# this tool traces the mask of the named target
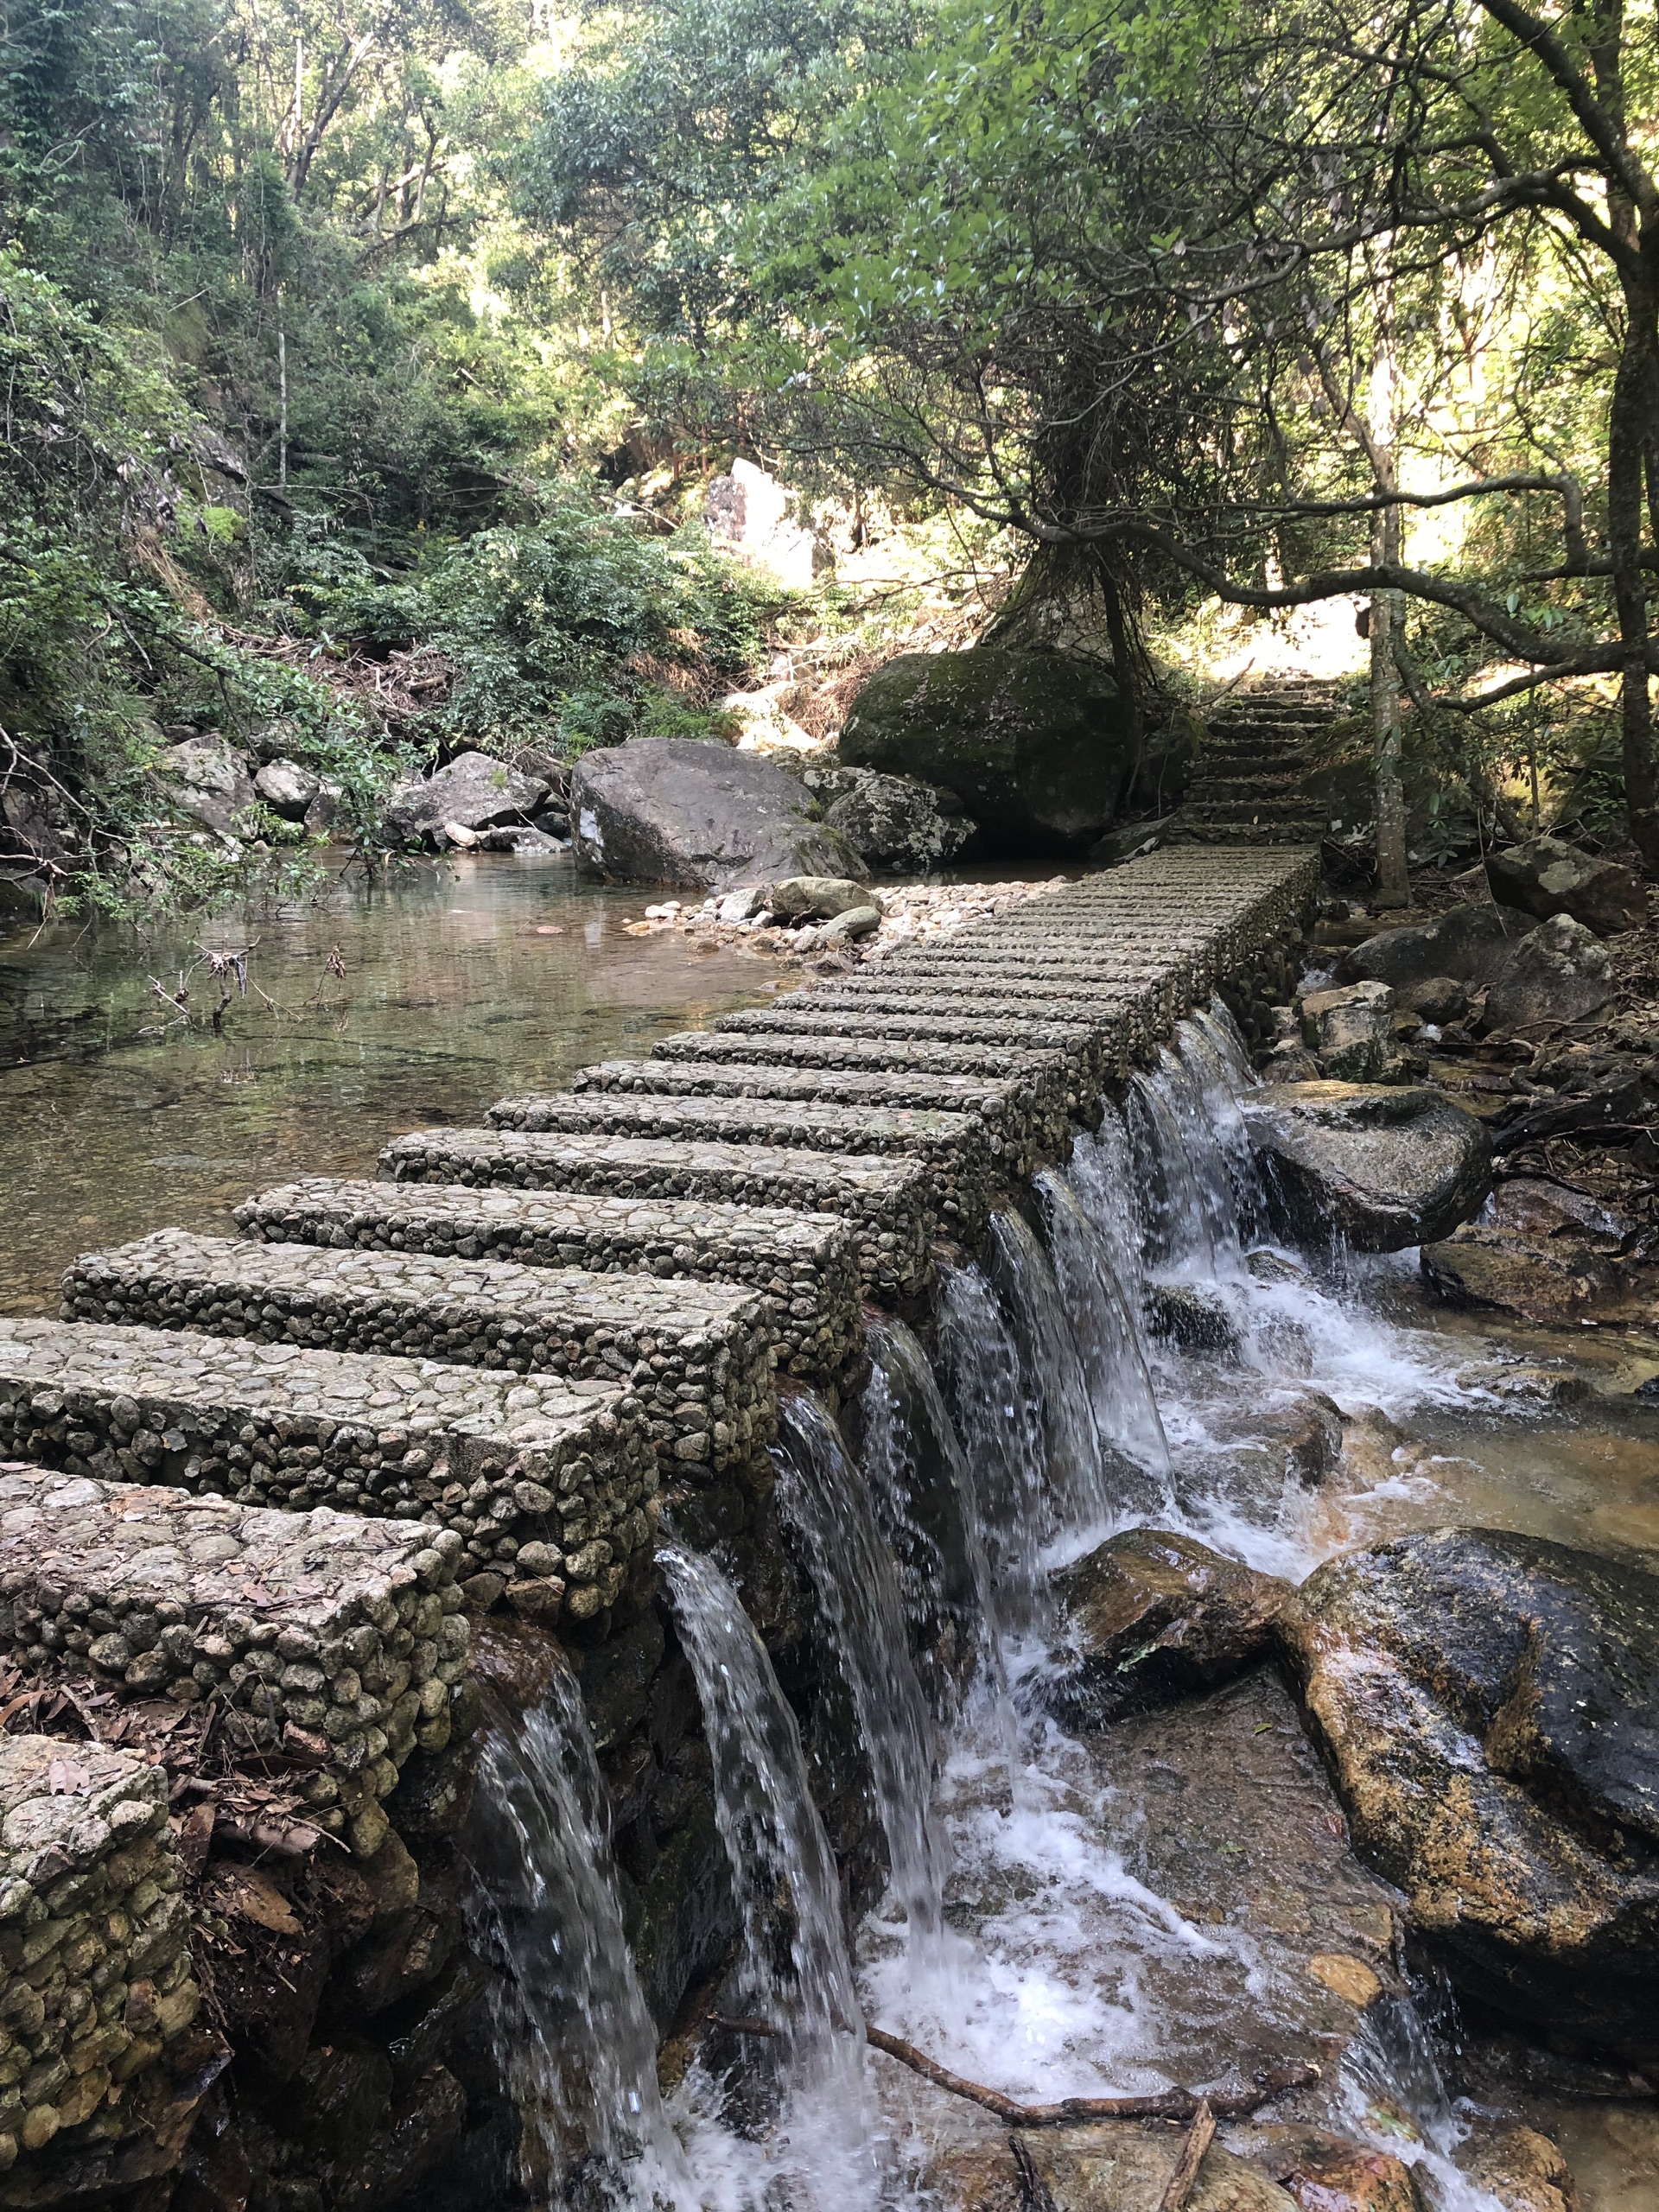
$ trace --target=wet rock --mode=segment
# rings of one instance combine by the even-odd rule
[[[953,791],[910,777],[842,770],[850,786],[826,804],[825,825],[843,837],[868,868],[884,872],[927,874],[962,858],[978,836],[977,827]]]
[[[1521,1402],[1548,1406],[1560,1406],[1580,1402],[1591,1396],[1591,1385],[1584,1376],[1560,1367],[1495,1363],[1461,1369],[1453,1377],[1458,1388]]]
[[[1265,1649],[1272,1624],[1292,1593],[1287,1582],[1257,1573],[1183,1535],[1138,1529],[1118,1535],[1051,1579],[1064,1624],[1063,1642],[1054,1658],[1064,1673],[1052,1692],[1055,1708],[1083,1726],[1101,1726],[1125,1711],[1209,1687],[1239,1672]]]
[[[982,830],[988,849],[1007,853],[1084,849],[1111,825],[1137,759],[1135,735],[1109,671],[1093,662],[1051,652],[979,646],[963,652],[899,655],[871,676],[851,706],[840,741],[840,758],[846,765],[916,777],[951,790]]]
[[[1559,2036],[1601,2045],[1643,2063],[1659,2054],[1659,1577],[1538,1539],[1493,1529],[1428,1530],[1326,1563],[1279,1617],[1278,1633],[1297,1667],[1360,1853],[1405,1893],[1414,1924],[1435,1943],[1454,1980],[1484,2002]]]
[[[771,887],[765,903],[784,920],[830,920],[857,908],[874,906],[880,918],[880,906],[865,883],[844,877],[800,875],[782,880]]]
[[[1591,931],[1563,913],[1540,925],[1516,945],[1490,989],[1484,1011],[1488,1029],[1514,1029],[1580,1021],[1599,1011],[1612,998],[1614,988],[1608,950]]]
[[[1636,871],[1581,852],[1554,836],[1541,836],[1513,847],[1488,854],[1485,871],[1495,900],[1545,920],[1564,913],[1604,937],[1644,926],[1649,915],[1645,887]]]
[[[461,2135],[468,2101],[461,2083],[441,2063],[426,2067],[400,2098],[388,2119],[362,2149],[353,2172],[338,2179],[334,2199],[340,2212],[379,2212],[379,2208],[407,2202]]]
[[[1516,1118],[1507,1122],[1494,1138],[1494,1149],[1502,1154],[1554,1136],[1646,1123],[1659,1109],[1659,1077],[1645,1067],[1598,1081],[1593,1079],[1533,1104]]]
[[[1384,1082],[1400,1062],[1393,1033],[1394,993],[1389,986],[1373,980],[1307,995],[1300,1002],[1305,1042],[1315,1055],[1321,1075],[1328,1079],[1361,1083]]]
[[[1108,2123],[1094,2126],[1027,2133],[1022,2137],[1035,2170],[1053,2203],[1066,2212],[1158,2212],[1184,2139],[1179,2131],[1130,2123]],[[925,2177],[930,2196],[947,2212],[1026,2212],[1031,2202],[1005,2137],[994,2142],[950,2151],[931,2164]],[[1297,2200],[1256,2167],[1215,2142],[1207,2152],[1185,2202],[1190,2212],[1295,2212]]]
[[[623,746],[589,752],[576,764],[570,781],[575,857],[583,873],[618,881],[688,886],[716,891],[803,874],[857,876],[863,870],[851,847],[817,818],[818,806],[798,777],[771,760],[697,740],[635,740]]]
[[[1196,1284],[1154,1283],[1147,1287],[1145,1301],[1148,1325],[1153,1333],[1173,1343],[1189,1354],[1213,1354],[1236,1360],[1241,1348],[1237,1326],[1224,1300],[1213,1288]]]
[[[1491,1143],[1478,1122],[1436,1090],[1414,1086],[1374,1086],[1325,1082],[1264,1085],[1241,1101],[1246,1128],[1294,1233],[1316,1243],[1338,1235],[1357,1250],[1392,1251],[1444,1236],[1478,1210],[1490,1186]]]
[[[1574,1321],[1616,1298],[1621,1287],[1618,1271],[1605,1255],[1580,1241],[1540,1236],[1483,1224],[1466,1224],[1452,1238],[1423,1246],[1421,1265],[1426,1283],[1436,1297],[1452,1306],[1493,1308],[1542,1325]]]
[[[386,1925],[378,1929],[339,1967],[330,1989],[331,2010],[338,2010],[343,2018],[372,2018],[435,1980],[448,1961],[455,1935],[444,1915],[418,1906],[394,1915]]]
[[[1396,1005],[1440,1027],[1462,1019],[1468,1010],[1471,998],[1465,983],[1449,976],[1435,975],[1401,985],[1395,991]]]
[[[1477,2136],[1464,2150],[1458,2162],[1471,2181],[1497,2200],[1507,2212],[1579,2212],[1580,2199],[1573,2172],[1560,2149],[1546,2136],[1527,2126],[1512,2126],[1488,2137]]]
[[[472,833],[528,819],[546,798],[548,786],[541,778],[524,773],[485,753],[477,751],[462,753],[429,778],[410,781],[393,792],[385,810],[385,831],[394,842],[416,845],[453,824]]]
[[[1378,932],[1349,952],[1340,963],[1339,975],[1346,981],[1374,980],[1400,988],[1435,977],[1447,977],[1477,986],[1492,982],[1521,938],[1534,928],[1532,917],[1496,906],[1481,904],[1457,907],[1432,924],[1406,925]]]
[[[1086,858],[1091,866],[1115,866],[1156,846],[1174,818],[1173,813],[1151,819],[1142,818],[1108,832],[1090,848]]]
[[[1402,2159],[1380,2149],[1318,2129],[1270,2124],[1243,2131],[1238,2147],[1296,2202],[1303,2212],[1422,2212],[1422,2202],[1410,2168]]]
[[[264,765],[253,778],[254,790],[259,799],[283,818],[296,822],[304,822],[322,786],[317,775],[290,760],[276,759]]]
[[[255,785],[245,759],[220,737],[202,737],[186,741],[164,751],[155,763],[153,772],[165,782],[168,798],[175,810],[222,836],[234,836],[243,816],[254,801]]]

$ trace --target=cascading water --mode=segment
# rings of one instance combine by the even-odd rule
[[[1169,1047],[1163,1048],[1154,1068],[1134,1077],[1133,1092],[1147,1100],[1164,1185],[1169,1194],[1171,1260],[1178,1271],[1191,1267],[1206,1275],[1236,1273],[1242,1261],[1238,1214],[1233,1185],[1199,1085],[1187,1063]]]
[[[991,1278],[1013,1324],[1020,1359],[1039,1411],[1046,1457],[1049,1531],[1093,1526],[1106,1510],[1101,1476],[1102,1446],[1085,1376],[1053,1272],[1039,1240],[1021,1216],[1011,1208],[995,1211],[990,1220]]]
[[[657,2037],[626,1939],[602,1820],[604,1794],[579,1693],[561,1673],[541,1708],[527,1713],[512,1731],[492,1727],[480,1760],[476,1889],[471,1903],[475,1941],[499,1969],[493,1998],[502,2073],[522,2116],[520,2175],[533,2204],[582,2196],[601,2202],[696,2204],[690,2169],[660,2101],[657,2072]]]
[[[1142,1195],[1143,1188],[1124,1116],[1112,1101],[1103,1099],[1102,1119],[1097,1129],[1078,1135],[1065,1174],[1106,1247],[1112,1273],[1130,1303],[1137,1307],[1143,1294],[1147,1259],[1147,1233]]]
[[[1072,1333],[1090,1390],[1097,1434],[1156,1479],[1153,1487],[1130,1478],[1121,1484],[1103,1462],[1101,1470],[1107,1520],[1120,1522],[1127,1507],[1140,1519],[1160,1502],[1170,1465],[1168,1448],[1141,1340],[1140,1319],[1120,1287],[1105,1241],[1095,1229],[1064,1170],[1045,1170],[1033,1179],[1042,1206],[1054,1274],[1068,1309]]]
[[[938,1949],[945,1867],[944,1843],[931,1810],[934,1750],[931,1718],[909,1648],[896,1563],[880,1532],[864,1478],[848,1455],[839,1432],[819,1401],[802,1392],[781,1400],[779,1443],[773,1452],[781,1509],[804,1540],[812,1577],[848,1684],[869,1764],[888,1856],[890,1894],[904,1913],[912,1952]]]
[[[996,1625],[1005,1637],[1025,1634],[1047,1618],[1046,1580],[1040,1564],[1046,1533],[1046,1465],[1039,1399],[1022,1366],[1015,1339],[984,1274],[971,1263],[943,1270],[937,1339],[952,1416],[964,1448],[982,1528]]]

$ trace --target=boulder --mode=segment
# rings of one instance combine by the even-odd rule
[[[1113,2122],[1022,2133],[1033,2181],[1027,2183],[1006,2142],[946,2142],[923,2167],[921,2196],[941,2212],[1034,2212],[1039,2206],[1065,2207],[1065,2212],[1160,2212],[1182,2146],[1182,2134],[1166,2126]],[[1218,2141],[1212,2143],[1182,2200],[1187,2212],[1299,2212],[1298,2200],[1274,2183],[1260,2167],[1240,2158]]]
[[[959,859],[978,836],[977,827],[954,791],[912,778],[861,771],[849,774],[849,786],[826,806],[825,823],[847,840],[868,867],[880,871],[927,874]]]
[[[1344,981],[1377,981],[1396,989],[1438,976],[1478,986],[1493,981],[1521,938],[1535,926],[1531,917],[1484,903],[1457,907],[1432,924],[1405,925],[1376,933],[1345,955],[1338,971]]]
[[[1290,1584],[1251,1570],[1183,1535],[1142,1529],[1122,1532],[1050,1579],[1062,1618],[1062,1641],[1047,1695],[1063,1716],[1084,1726],[1099,1726],[1131,1709],[1205,1688],[1239,1673],[1266,1650],[1271,1624],[1293,1593]]]
[[[1361,1855],[1404,1893],[1414,1924],[1434,1943],[1455,1982],[1482,2002],[1547,2031],[1649,2063],[1659,2053],[1659,1576],[1541,1539],[1497,1529],[1429,1529],[1325,1564],[1279,1615],[1276,1632],[1296,1669]]]
[[[1484,1224],[1465,1224],[1449,1239],[1423,1245],[1421,1263],[1425,1281],[1433,1293],[1448,1305],[1500,1310],[1541,1325],[1572,1324],[1618,1295],[1621,1287],[1618,1271],[1608,1258],[1579,1239],[1535,1234]]]
[[[865,871],[849,846],[817,819],[817,804],[798,778],[772,760],[701,740],[641,739],[585,754],[572,772],[571,799],[575,856],[583,873],[615,880],[722,890],[803,874],[860,877]]]
[[[259,799],[285,820],[303,823],[321,790],[321,778],[291,760],[279,759],[262,766],[253,779],[253,788]]]
[[[796,875],[773,884],[765,900],[772,912],[785,920],[829,920],[858,908],[875,906],[879,921],[880,909],[866,884],[844,877]]]
[[[1495,899],[1543,920],[1564,913],[1604,937],[1645,926],[1648,917],[1647,891],[1635,870],[1582,853],[1560,839],[1541,835],[1518,845],[1488,854],[1485,872]]]
[[[548,786],[541,778],[525,774],[481,752],[468,752],[457,757],[429,778],[406,782],[393,792],[385,810],[385,829],[394,842],[413,845],[435,836],[452,824],[474,832],[530,819],[547,796]]]
[[[1395,993],[1396,1006],[1419,1016],[1422,1020],[1440,1027],[1461,1020],[1469,1009],[1470,995],[1465,983],[1449,976],[1435,975],[1401,986]]]
[[[1141,818],[1109,831],[1089,849],[1086,858],[1090,866],[1102,867],[1115,866],[1159,845],[1175,817],[1172,813],[1154,819]]]
[[[1321,1074],[1334,1080],[1373,1084],[1385,1080],[1400,1061],[1393,1032],[1395,995],[1388,985],[1374,981],[1367,981],[1306,995],[1300,1002],[1305,1042],[1315,1054]]]
[[[982,830],[988,850],[1014,854],[1081,851],[1110,826],[1136,764],[1136,741],[1109,671],[1096,664],[1060,654],[981,646],[959,653],[899,655],[872,675],[854,702],[840,736],[840,758],[847,765],[919,778],[952,791]]]
[[[1599,1012],[1612,998],[1614,988],[1608,950],[1589,929],[1562,912],[1534,930],[1515,947],[1489,990],[1485,1010],[1487,1029],[1516,1029],[1578,1022]]]
[[[1247,1130],[1294,1234],[1319,1243],[1338,1236],[1357,1251],[1395,1251],[1445,1236],[1478,1210],[1491,1186],[1491,1141],[1482,1124],[1439,1091],[1419,1086],[1380,1086],[1325,1082],[1265,1084],[1240,1100]]]
[[[1268,2177],[1287,2190],[1305,2212],[1423,2212],[1423,2204],[1409,2165],[1389,2152],[1316,2128],[1271,2122],[1240,2131],[1239,2146]]]
[[[154,772],[166,781],[169,801],[177,810],[224,836],[234,836],[245,811],[255,802],[255,786],[245,760],[222,737],[194,738],[169,747],[154,762]]]

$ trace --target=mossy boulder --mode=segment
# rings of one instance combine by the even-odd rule
[[[1007,854],[1081,852],[1109,827],[1136,770],[1138,752],[1134,727],[1109,670],[1098,664],[1058,653],[985,646],[957,653],[899,655],[875,672],[858,693],[842,731],[839,758],[848,766],[922,779],[952,791],[982,829],[988,850]]]

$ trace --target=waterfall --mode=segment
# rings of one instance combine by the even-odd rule
[[[970,1264],[943,1269],[938,1331],[938,1349],[953,1419],[966,1452],[983,1535],[996,1625],[1005,1636],[1025,1633],[1040,1625],[1047,1613],[1046,1581],[1039,1562],[1047,1530],[1044,1446],[1040,1400],[1023,1368],[1014,1335],[982,1270]]]
[[[804,1540],[815,1586],[849,1690],[870,1768],[888,1855],[891,1894],[905,1912],[911,1950],[938,1949],[945,1868],[944,1846],[931,1808],[934,1759],[931,1724],[908,1643],[896,1561],[881,1535],[864,1478],[848,1455],[839,1432],[817,1398],[800,1392],[780,1401],[780,1442],[773,1452],[781,1509]]]
[[[1060,1533],[1091,1525],[1102,1516],[1101,1467],[1102,1448],[1087,1382],[1054,1274],[1041,1244],[1022,1217],[1010,1208],[994,1211],[990,1224],[993,1280],[1012,1319],[1023,1365],[1033,1384],[1040,1410],[1047,1464],[1050,1529]]]
[[[1235,1091],[1254,1089],[1259,1083],[1247,1041],[1225,1003],[1217,995],[1207,1008],[1196,1010],[1191,1018],[1203,1032],[1218,1058]]]
[[[1265,1194],[1261,1173],[1239,1103],[1240,1085],[1219,1033],[1210,1019],[1201,1013],[1178,1025],[1176,1055],[1199,1100],[1201,1127],[1221,1157],[1231,1196],[1236,1242],[1255,1243],[1265,1217]]]
[[[1112,1273],[1131,1306],[1138,1306],[1144,1292],[1147,1238],[1142,1180],[1123,1115],[1110,1099],[1102,1099],[1103,1117],[1097,1130],[1077,1136],[1065,1175],[1106,1247]]]
[[[1216,1252],[1209,1221],[1179,1121],[1160,1072],[1139,1072],[1132,1078],[1126,1096],[1125,1113],[1136,1187],[1143,1193],[1142,1211],[1147,1274],[1186,1274],[1210,1280],[1216,1274]]]
[[[833,2076],[850,2062],[857,2071],[857,2008],[833,1857],[810,1792],[798,1731],[760,1638],[731,1584],[710,1560],[670,1543],[658,1552],[683,1644],[695,1678],[713,1765],[716,1821],[731,1869],[743,1931],[743,1955],[738,1971],[744,2013],[766,2019],[777,2030],[785,2078],[792,2086]]]
[[[696,2205],[689,2167],[658,2096],[656,2033],[627,1946],[604,1831],[604,1792],[580,1694],[569,1676],[559,1675],[542,1707],[488,1733],[480,1767],[478,1886],[471,1904],[476,1941],[500,1969],[494,1996],[496,2040],[503,2077],[523,2118],[520,2175],[533,2203],[566,2201],[575,2170],[604,2202]]]
[[[1217,1140],[1202,1090],[1187,1063],[1167,1046],[1160,1050],[1155,1068],[1135,1078],[1135,1087],[1157,1103],[1155,1122],[1160,1144],[1174,1147],[1164,1159],[1165,1180],[1177,1211],[1171,1225],[1177,1267],[1188,1255],[1205,1275],[1236,1273],[1242,1262],[1237,1210],[1227,1162]]]
[[[1063,1171],[1043,1171],[1033,1179],[1043,1209],[1053,1272],[1065,1301],[1099,1435],[1162,1481],[1170,1474],[1169,1451],[1142,1349],[1137,1313],[1132,1310],[1116,1279],[1109,1250]],[[1162,1497],[1110,1496],[1116,1486],[1102,1457],[1096,1519],[1116,1522],[1126,1503],[1154,1510]],[[1130,1483],[1132,1491],[1145,1493],[1145,1484]]]

